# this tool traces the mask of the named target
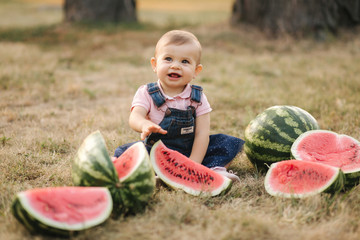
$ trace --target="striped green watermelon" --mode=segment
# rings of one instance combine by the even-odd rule
[[[343,189],[345,180],[343,172],[339,168],[323,164],[318,163],[293,160],[287,160],[278,162],[272,164],[265,177],[264,183],[266,191],[271,195],[288,198],[302,198],[312,196],[323,192],[336,193]]]
[[[120,157],[116,159],[113,163],[118,174],[119,180],[122,185],[122,192],[126,194],[126,198],[123,198],[125,206],[129,206],[133,213],[144,208],[153,194],[155,187],[155,174],[151,166],[148,152],[145,146],[142,142],[138,142],[133,145],[124,152]]]
[[[148,153],[143,143],[139,142],[131,147],[118,159],[113,162],[111,161],[103,138],[100,132],[96,131],[88,136],[81,145],[73,161],[72,174],[74,184],[78,186],[99,186],[108,187],[112,195],[114,203],[114,212],[122,214],[132,214],[142,211],[151,197],[155,188],[155,176],[151,166]]]
[[[274,106],[267,109],[250,122],[245,131],[245,141],[244,150],[249,160],[251,161],[258,171],[266,171],[271,164],[278,161],[290,159],[291,153],[290,149],[294,141],[304,132],[315,129],[320,129],[314,117],[304,110],[298,107],[292,106]]]
[[[51,188],[43,188],[24,191],[17,194],[12,206],[12,212],[16,219],[21,223],[31,232],[36,234],[41,233],[60,236],[71,236],[80,231],[85,230],[105,222],[111,214],[113,205],[112,199],[109,190],[103,187],[53,187]]]
[[[325,130],[313,130],[304,133],[299,136],[293,144],[291,148],[291,152],[295,159],[300,160],[321,163],[340,168],[344,172],[346,180],[346,187],[352,187],[360,182],[360,142],[357,140],[347,135],[342,134],[338,134],[334,132]]]

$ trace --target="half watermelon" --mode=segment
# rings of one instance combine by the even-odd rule
[[[131,211],[129,212],[135,213],[138,211],[142,211],[147,204],[149,200],[153,195],[155,187],[155,175],[150,162],[149,155],[145,146],[142,142],[138,142],[133,145],[129,148],[118,158],[113,161],[114,166],[118,175],[120,183],[122,186],[120,190],[122,198],[124,202],[123,204]],[[128,209],[124,209],[125,211]]]
[[[114,204],[114,212],[120,214],[132,214],[143,211],[148,201],[151,197],[155,188],[155,176],[151,166],[148,153],[143,143],[139,142],[131,147],[118,159],[112,162],[107,151],[104,139],[98,130],[86,137],[79,149],[76,156],[73,161],[72,174],[74,184],[78,186],[97,186],[108,187],[113,198]]]
[[[18,193],[12,205],[12,213],[28,230],[34,233],[42,233],[63,236],[70,236],[75,232],[82,231],[103,223],[111,214],[113,205],[110,193],[107,188],[97,187],[54,187],[52,188],[43,188],[30,190]]]
[[[167,185],[173,188],[182,190],[192,195],[197,196],[202,194],[207,195],[215,196],[225,192],[230,189],[232,182],[229,178],[223,176],[200,164],[195,162],[178,152],[167,148],[160,140],[154,144],[151,150],[150,156],[151,162],[156,173],[162,181],[163,180]]]
[[[266,190],[270,195],[289,198],[302,198],[318,194],[318,193],[325,192],[335,193],[343,189],[344,183],[344,176],[342,172],[339,168],[317,163],[294,160],[288,160],[275,163],[272,164],[265,177],[265,181],[264,182]]]
[[[325,164],[340,168],[344,172],[346,179],[346,186],[352,186],[359,183],[360,175],[360,142],[352,137],[345,135],[341,135],[331,131],[321,130],[314,130],[301,134],[291,147],[291,152],[295,159]]]

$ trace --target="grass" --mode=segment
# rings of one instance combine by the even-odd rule
[[[318,121],[321,127],[360,139],[360,78],[360,39],[352,33],[343,33],[337,37],[321,43],[308,39],[296,40],[286,36],[275,39],[268,39],[260,32],[246,26],[231,28],[226,21],[229,11],[216,5],[216,1],[210,1],[206,10],[200,12],[183,9],[180,14],[168,5],[166,9],[158,9],[155,3],[162,4],[160,0],[152,0],[151,5],[144,1],[139,1],[139,24],[130,26],[72,26],[59,23],[61,16],[54,18],[54,5],[40,14],[32,10],[40,8],[44,3],[20,3],[5,1],[0,3],[1,13],[12,11],[11,20],[5,15],[0,14],[0,228],[0,239],[46,239],[46,237],[30,235],[12,216],[10,207],[15,194],[20,191],[40,187],[72,185],[71,176],[71,161],[84,138],[93,131],[100,129],[106,140],[110,155],[118,145],[139,139],[138,134],[129,129],[127,122],[131,100],[139,85],[156,80],[149,63],[158,37],[170,28],[183,28],[194,32],[199,38],[203,46],[203,60],[204,70],[194,83],[202,85],[214,110],[211,117],[211,133],[224,133],[243,138],[247,123],[267,107],[283,104],[296,105],[310,112]],[[244,154],[240,154],[234,161],[231,169],[237,172],[242,181],[235,184],[226,196],[211,198],[196,198],[181,192],[158,188],[145,213],[122,219],[111,219],[101,226],[89,230],[73,239],[216,239],[358,239],[360,235],[360,188],[356,187],[350,191],[332,197],[324,194],[302,200],[273,198],[266,193],[263,184],[264,176],[257,174]],[[159,19],[168,19],[171,15],[174,19],[163,24]],[[204,18],[209,12],[218,18],[212,19]],[[185,11],[188,20],[182,19]]]

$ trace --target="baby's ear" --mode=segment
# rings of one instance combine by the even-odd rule
[[[194,78],[202,71],[203,67],[203,65],[202,64],[198,64],[195,69],[195,73]]]
[[[151,60],[150,60],[153,71],[156,72],[156,58],[154,57],[152,57]]]

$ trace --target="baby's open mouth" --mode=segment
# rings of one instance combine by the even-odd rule
[[[169,77],[174,78],[179,78],[182,76],[179,74],[175,73],[172,73],[168,74]]]

